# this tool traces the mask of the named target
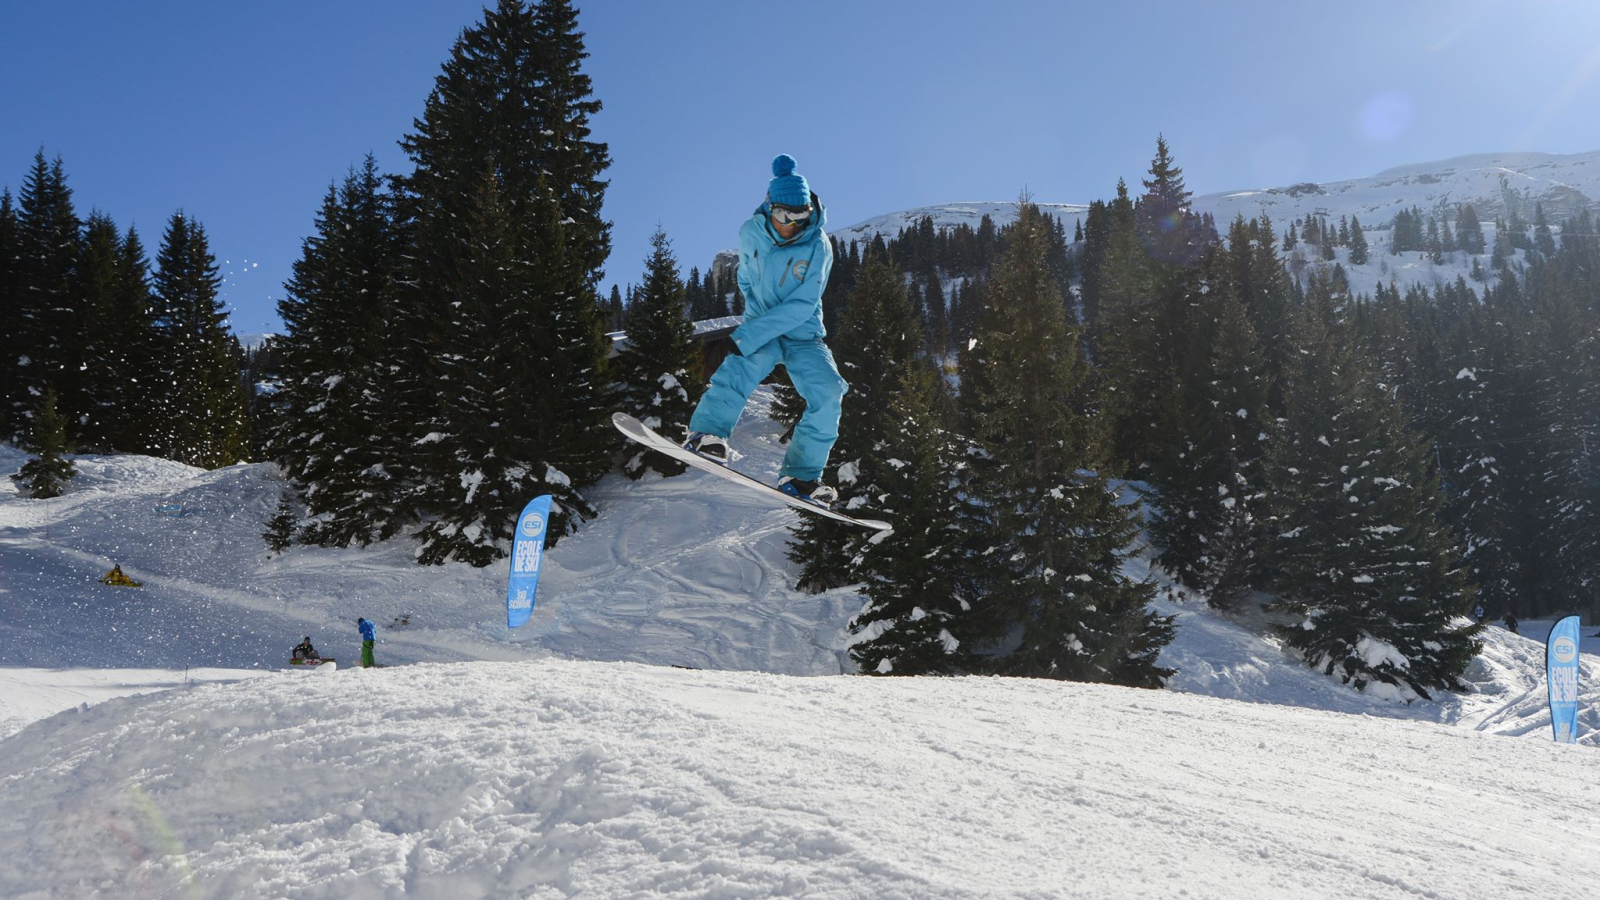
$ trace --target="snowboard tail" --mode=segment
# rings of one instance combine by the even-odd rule
[[[877,520],[855,518],[797,496],[792,495],[743,473],[705,458],[664,437],[626,413],[613,413],[612,421],[616,428],[633,441],[686,463],[693,467],[802,511],[861,527],[882,531],[892,530],[889,523]]]

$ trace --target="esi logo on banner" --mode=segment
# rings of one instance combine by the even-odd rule
[[[1568,616],[1555,624],[1548,637],[1546,650],[1550,708],[1555,741],[1559,743],[1576,743],[1579,702],[1579,655],[1580,625],[1578,616]]]
[[[531,616],[541,569],[545,538],[552,500],[551,495],[545,494],[535,498],[526,505],[518,518],[513,542],[506,603],[508,627],[515,628],[525,624]]]

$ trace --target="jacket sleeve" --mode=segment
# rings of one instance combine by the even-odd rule
[[[824,235],[814,245],[807,269],[807,276],[786,299],[757,318],[747,320],[732,333],[731,338],[742,353],[748,355],[773,340],[791,331],[819,313],[821,302],[833,261],[831,242]]]

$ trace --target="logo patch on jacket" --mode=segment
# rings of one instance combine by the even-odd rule
[[[809,267],[810,260],[807,258],[795,258],[785,275],[780,280],[779,285],[781,288],[791,273],[798,282],[803,282]]]

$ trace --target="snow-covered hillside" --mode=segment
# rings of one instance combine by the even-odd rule
[[[1443,264],[1434,264],[1422,253],[1388,254],[1390,227],[1396,213],[1416,207],[1427,213],[1471,202],[1479,214],[1488,242],[1493,243],[1495,218],[1517,212],[1530,224],[1541,202],[1554,232],[1565,218],[1586,209],[1593,210],[1600,197],[1600,151],[1566,155],[1527,153],[1481,154],[1390,169],[1370,177],[1336,182],[1229,191],[1195,196],[1191,204],[1195,212],[1211,214],[1223,234],[1238,215],[1248,219],[1269,215],[1280,238],[1290,222],[1309,216],[1323,216],[1336,225],[1341,217],[1354,217],[1362,223],[1372,252],[1367,264],[1352,266],[1347,249],[1337,250],[1338,262],[1346,268],[1353,291],[1371,296],[1378,284],[1433,287],[1470,275],[1472,260],[1466,253],[1451,253]],[[830,233],[843,241],[869,241],[879,233],[887,239],[931,215],[936,228],[975,226],[988,214],[999,228],[1015,218],[1015,202],[984,201],[948,203],[881,215]],[[1069,234],[1086,218],[1087,205],[1039,202],[1040,207],[1063,222]],[[1479,264],[1490,269],[1486,257]]]
[[[1197,196],[1192,204],[1197,212],[1210,212],[1222,228],[1241,213],[1247,220],[1265,213],[1280,225],[1307,215],[1353,216],[1374,228],[1387,228],[1395,213],[1415,206],[1426,212],[1465,203],[1473,203],[1481,219],[1491,223],[1498,215],[1509,218],[1513,211],[1532,223],[1536,204],[1541,203],[1552,224],[1591,207],[1600,194],[1600,151],[1579,154],[1559,155],[1527,152],[1471,155],[1435,162],[1396,167],[1369,177],[1322,184],[1305,184],[1268,189],[1243,190]]]
[[[1426,212],[1471,202],[1486,225],[1515,211],[1531,223],[1536,203],[1542,203],[1553,227],[1566,217],[1591,208],[1600,196],[1600,151],[1563,155],[1525,152],[1475,155],[1393,168],[1369,177],[1336,182],[1242,189],[1194,196],[1191,206],[1196,213],[1210,213],[1223,231],[1238,215],[1248,219],[1268,215],[1280,231],[1291,221],[1310,215],[1327,216],[1336,223],[1341,216],[1356,216],[1368,230],[1387,229],[1395,213],[1415,206]],[[948,203],[885,214],[829,233],[844,241],[869,241],[877,233],[887,238],[931,215],[937,229],[966,224],[975,228],[985,214],[992,217],[997,227],[1007,224],[1015,217],[1015,200]],[[1069,229],[1088,212],[1085,204],[1039,202],[1040,208],[1062,220]]]
[[[996,201],[956,202],[880,215],[848,227],[830,231],[830,236],[847,244],[852,240],[864,243],[870,242],[874,236],[881,235],[887,240],[897,235],[901,230],[915,226],[925,218],[932,217],[936,230],[964,225],[977,230],[984,216],[989,216],[997,228],[1010,223],[1015,218],[1016,204],[1015,200],[1006,202]],[[1040,208],[1064,222],[1070,233],[1075,221],[1080,221],[1087,215],[1088,205],[1057,203],[1046,203],[1035,201]]]
[[[594,493],[602,514],[550,552],[533,622],[514,633],[505,628],[503,568],[416,567],[405,539],[360,551],[296,547],[271,558],[260,536],[283,488],[271,465],[244,465],[208,472],[145,457],[84,457],[65,497],[32,502],[0,478],[0,808],[0,897],[1108,897],[1475,897],[1542,891],[1600,876],[1589,849],[1600,839],[1600,793],[1591,776],[1600,727],[1600,640],[1586,627],[1580,747],[1552,744],[1542,673],[1545,623],[1525,622],[1522,637],[1494,627],[1466,676],[1474,690],[1407,706],[1353,691],[1287,658],[1259,615],[1219,616],[1196,601],[1159,600],[1178,628],[1161,661],[1180,670],[1166,692],[1001,679],[818,678],[848,670],[844,629],[860,602],[848,589],[815,596],[795,592],[784,548],[794,514],[695,475],[633,483],[612,475]],[[763,391],[735,436],[739,468],[771,475],[782,455]],[[307,633],[340,668],[286,671],[288,648]],[[356,670],[356,615],[379,623],[379,670]],[[112,589],[97,580],[115,562],[145,586]],[[17,470],[24,456],[0,446],[0,476]]]

